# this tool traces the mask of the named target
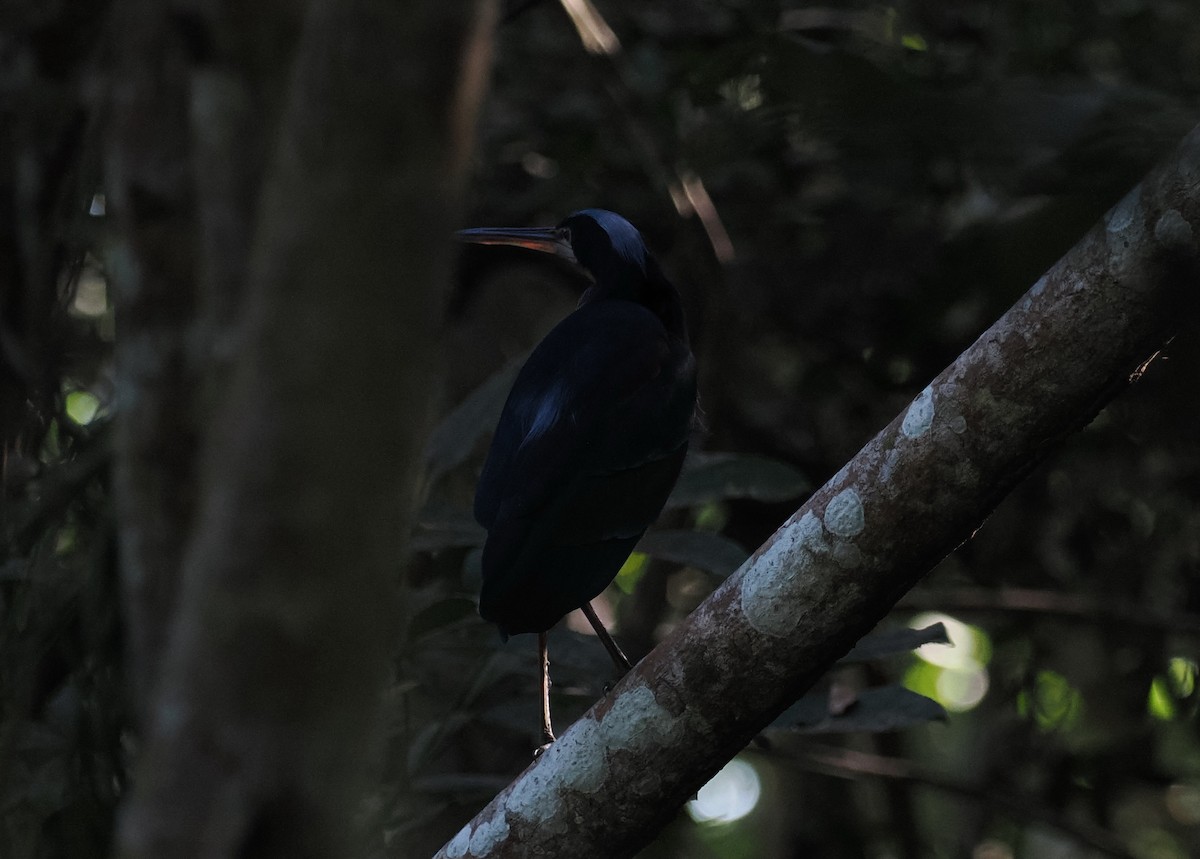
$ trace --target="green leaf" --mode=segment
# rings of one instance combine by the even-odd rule
[[[539,723],[538,706],[535,702],[536,687],[531,686],[524,690],[524,695],[510,697],[496,702],[479,711],[476,718],[479,724],[491,728],[499,728],[520,735],[534,736]]]
[[[749,555],[741,545],[722,535],[696,531],[667,529],[649,532],[637,543],[636,551],[672,563],[693,567],[724,578],[737,569]]]
[[[407,758],[407,770],[410,775],[416,774],[431,760],[435,757],[448,738],[453,736],[471,721],[469,714],[454,712],[444,719],[429,722],[420,729],[409,744]]]
[[[411,535],[410,548],[416,552],[433,552],[453,548],[470,548],[482,546],[487,532],[476,523],[472,516],[465,511],[427,507],[421,513]]]
[[[384,829],[384,838],[386,843],[403,843],[399,840],[409,833],[423,830],[440,817],[451,807],[451,803],[443,798],[431,803],[426,796],[426,802],[408,801],[401,804],[396,814],[396,821]]]
[[[473,706],[479,697],[499,683],[512,676],[535,677],[538,673],[532,668],[526,669],[525,663],[532,665],[534,660],[528,657],[524,658],[510,650],[497,650],[490,655],[481,670],[477,672],[463,699],[463,706]]]
[[[445,473],[463,462],[470,456],[479,440],[494,430],[509,392],[526,355],[513,360],[477,388],[440,421],[427,442],[424,454],[431,483]]]
[[[569,686],[599,686],[613,679],[615,670],[611,660],[599,639],[594,635],[574,632],[568,629],[554,630],[550,640],[551,674],[559,691],[563,691]],[[536,676],[536,660],[531,658],[528,663],[532,676]],[[531,655],[537,651],[531,646],[528,651]],[[621,644],[621,636],[618,632],[615,637]]]
[[[645,553],[635,550],[625,561],[614,579],[615,586],[622,592],[628,594],[635,590],[638,582],[648,568],[650,559]]]
[[[1200,671],[1195,661],[1184,657],[1173,657],[1169,660],[1166,677],[1170,682],[1170,688],[1175,696],[1182,698],[1190,697],[1195,691],[1197,683],[1197,675]]]
[[[689,459],[679,480],[666,505],[668,509],[697,506],[725,499],[742,498],[765,502],[777,502],[793,499],[811,490],[811,482],[801,473],[785,463],[764,457],[738,454],[699,454]]]
[[[854,702],[840,714],[831,714],[828,693],[817,693],[804,696],[772,723],[771,729],[785,729],[808,734],[864,732],[869,733],[884,733],[934,721],[944,721],[948,717],[945,709],[935,701],[898,685],[888,685],[861,691]]]
[[[1034,720],[1040,730],[1048,733],[1076,728],[1083,714],[1084,704],[1082,693],[1077,689],[1062,675],[1054,671],[1042,670],[1035,675],[1032,687],[1019,695],[1017,703],[1020,715]]]
[[[1166,679],[1161,676],[1156,676],[1152,681],[1149,692],[1147,703],[1147,712],[1155,719],[1169,721],[1175,718],[1177,714],[1177,709]]]
[[[944,623],[938,622],[922,629],[900,628],[876,633],[863,638],[852,650],[839,660],[839,664],[861,663],[911,651],[926,644],[936,643],[945,644],[950,643]]]
[[[410,623],[408,633],[410,641],[414,641],[423,636],[474,615],[476,610],[475,600],[463,597],[450,597],[439,601],[418,612]]]

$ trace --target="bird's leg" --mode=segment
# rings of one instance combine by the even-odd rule
[[[542,743],[535,752],[535,758],[545,751],[556,739],[553,732],[551,720],[549,692],[550,688],[548,650],[548,632],[539,632],[538,637],[540,681],[542,704],[541,727]]]
[[[632,668],[632,664],[599,619],[589,602],[586,602],[580,607],[607,650],[621,677]]]

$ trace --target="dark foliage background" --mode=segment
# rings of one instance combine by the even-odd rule
[[[559,3],[510,2],[498,39],[493,89],[482,121],[472,224],[548,224],[585,205],[616,209],[638,225],[685,295],[702,373],[697,456],[664,520],[603,601],[632,657],[639,657],[791,512],[1009,305],[1195,123],[1200,95],[1200,7],[1186,0],[964,2],[788,6],[751,0],[601,5],[621,50],[590,54]],[[763,796],[750,816],[729,824],[698,824],[683,813],[646,855],[731,857],[1118,856],[1171,859],[1200,854],[1200,737],[1197,732],[1200,593],[1199,339],[1185,330],[1136,385],[1028,480],[896,610],[896,627],[929,610],[948,615],[958,658],[892,655],[838,669],[829,700],[867,703],[862,688],[902,682],[952,710],[946,722],[818,736],[785,734],[745,755],[762,780]],[[97,153],[105,3],[19,7],[0,20],[0,286],[5,556],[0,575],[0,856],[103,856],[134,740],[126,717],[106,458],[108,422],[119,404],[111,385],[112,312],[105,293],[103,183]],[[446,341],[445,419],[430,444],[426,502],[409,563],[396,565],[404,596],[380,790],[365,810],[375,856],[429,855],[528,762],[537,727],[533,642],[501,643],[474,613],[479,534],[468,511],[486,437],[520,358],[573,305],[584,282],[575,271],[512,251],[464,250]],[[605,653],[571,621],[552,635],[556,719],[561,727],[600,694],[610,671]]]

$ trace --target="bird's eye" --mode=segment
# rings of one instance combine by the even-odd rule
[[[559,229],[559,238],[564,242],[571,245],[572,239],[572,235],[570,227],[564,227]]]

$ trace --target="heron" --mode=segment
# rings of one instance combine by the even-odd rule
[[[503,638],[525,633],[537,633],[542,706],[540,751],[554,742],[549,699],[548,630],[572,609],[581,608],[622,674],[632,666],[590,605],[615,577],[649,526],[657,519],[679,475],[689,443],[696,406],[696,368],[679,293],[665,275],[637,229],[622,216],[601,208],[573,212],[554,228],[479,228],[460,231],[461,240],[488,245],[511,245],[555,255],[581,267],[593,278],[575,309],[541,340],[520,370],[505,403],[477,487],[473,515],[488,532],[482,555],[481,617],[497,625]]]

